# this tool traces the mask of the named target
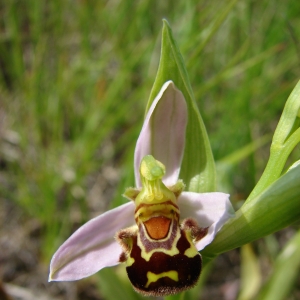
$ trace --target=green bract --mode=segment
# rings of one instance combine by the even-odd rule
[[[161,57],[158,72],[151,92],[146,111],[147,112],[156,96],[165,82],[172,80],[177,88],[182,92],[186,101],[188,110],[188,121],[186,131],[186,137],[184,155],[179,178],[180,177],[186,185],[186,190],[196,192],[210,192],[216,190],[216,174],[214,161],[207,133],[202,119],[196,104],[194,96],[183,60],[172,34],[171,28],[166,20],[164,20],[162,36]]]

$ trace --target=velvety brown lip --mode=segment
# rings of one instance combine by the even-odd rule
[[[154,217],[144,222],[148,235],[153,239],[158,240],[166,238],[166,237],[168,234],[171,222],[171,219],[161,216],[157,216],[159,217]]]

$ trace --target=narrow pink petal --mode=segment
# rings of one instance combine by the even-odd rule
[[[165,165],[167,171],[162,181],[167,185],[174,185],[178,179],[182,159],[184,151],[185,139],[185,133],[187,121],[187,107],[185,99],[182,93],[177,89],[172,81],[169,81],[164,84],[156,98],[154,100],[147,114],[136,145],[134,162],[136,186],[141,188],[141,184],[139,171],[140,163],[143,157],[150,154]]]
[[[218,192],[208,193],[204,193],[184,192],[179,196],[178,203],[181,214],[182,219],[190,217],[194,218],[202,228],[209,227],[208,232],[206,236],[196,243],[196,248],[201,251],[205,246],[212,242],[216,234],[221,228],[228,219],[234,216],[234,210],[230,202],[228,194]]]
[[[114,239],[116,232],[123,228],[134,225],[134,202],[130,202],[111,210],[91,220],[78,229],[69,239],[64,242],[54,255],[51,261],[50,270],[49,281],[71,281],[80,279],[91,275],[105,267],[112,266],[118,264],[119,257],[122,251],[120,246]]]

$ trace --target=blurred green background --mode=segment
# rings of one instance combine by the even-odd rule
[[[0,249],[0,279],[8,294],[29,293],[50,299],[141,299],[130,288],[123,267],[104,270],[90,279],[75,283],[47,283],[49,260],[60,244],[80,225],[109,208],[126,202],[121,196],[126,186],[134,186],[133,169],[133,150],[143,119],[145,107],[156,73],[159,61],[162,18],[166,18],[170,24],[185,61],[200,112],[205,122],[218,168],[219,191],[230,192],[233,204],[238,207],[251,191],[262,172],[268,159],[271,138],[287,98],[300,76],[300,2],[296,0],[274,1],[237,0],[233,1],[202,0],[154,1],[111,1],[8,0],[0,2]],[[246,247],[241,251],[235,250],[221,257],[205,271],[199,286],[185,295],[185,299],[238,299],[255,299],[246,293],[243,283],[243,271],[252,262],[254,290],[257,294],[271,272],[278,253],[295,232],[292,227],[282,232]],[[300,299],[299,268],[291,283],[286,299]],[[300,150],[297,146],[289,163],[299,158]]]

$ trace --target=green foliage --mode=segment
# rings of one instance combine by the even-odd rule
[[[277,300],[286,299],[290,293],[298,277],[300,265],[300,259],[299,255],[300,247],[300,231],[298,231],[290,241],[286,245],[282,251],[278,256],[275,262],[273,271],[264,286],[257,300]]]
[[[262,176],[247,200],[249,201],[261,192],[273,182],[280,176],[282,172],[286,162],[289,156],[294,149],[300,142],[300,119],[299,115],[300,109],[300,82],[298,82],[287,101],[273,137],[272,143],[270,151],[270,157],[265,170]]]
[[[227,222],[220,231],[212,243],[203,250],[203,255],[219,254],[228,250],[236,248],[277,231],[297,222],[300,218],[300,205],[299,201],[300,193],[300,164],[281,177],[256,197],[246,203],[236,212],[236,216]]]
[[[242,260],[241,269],[241,291],[239,295],[238,300],[250,300],[254,298],[258,291],[260,287],[261,283],[261,274],[259,262],[258,258],[255,254],[250,244],[246,244],[241,247],[241,262]]]
[[[152,102],[165,82],[171,79],[177,88],[182,92],[186,100],[188,109],[188,122],[186,132],[186,136],[185,147],[182,165],[180,173],[180,177],[185,183],[188,191],[201,192],[206,192],[215,191],[216,187],[216,181],[215,166],[208,138],[203,122],[196,105],[195,100],[188,76],[183,60],[175,41],[168,23],[164,20],[162,36],[161,57],[158,71],[146,110],[151,106]]]

